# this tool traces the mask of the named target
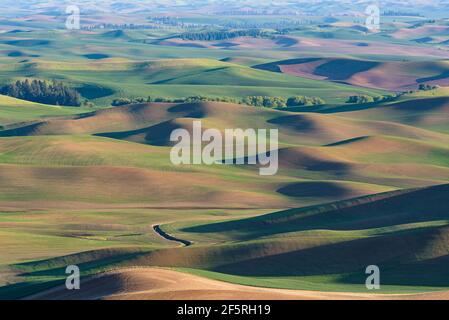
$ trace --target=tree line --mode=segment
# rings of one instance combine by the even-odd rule
[[[223,102],[241,104],[258,107],[277,108],[300,106],[309,106],[324,105],[326,102],[322,99],[318,97],[296,96],[287,98],[276,96],[249,96],[239,100],[231,97],[212,97],[197,95],[199,96],[191,96],[184,98],[160,98],[162,97],[153,98],[150,96],[146,98],[139,97],[137,98],[118,98],[112,101],[112,106],[118,106],[141,103],[157,102],[164,103],[187,103],[210,102]]]
[[[261,37],[269,35],[267,32],[260,29],[249,29],[247,30],[220,31],[198,32],[194,32],[184,33],[180,35],[181,40],[202,41],[209,41],[226,40],[241,37],[247,36],[256,37]]]
[[[26,79],[24,80],[19,80],[14,83],[6,85],[0,88],[0,94],[5,95],[24,100],[45,104],[65,106],[80,106],[82,101],[81,96],[77,91],[60,82],[54,81],[31,80]]]
[[[287,107],[304,106],[311,106],[324,105],[326,102],[322,98],[316,97],[310,97],[304,96],[298,95],[300,96],[296,96],[288,98],[273,96],[275,97],[267,96],[249,96],[243,99],[242,103],[252,106],[262,107],[277,108]]]
[[[146,98],[139,97],[137,98],[117,98],[112,101],[112,106],[119,106],[132,104],[145,103],[157,102],[158,103],[186,103],[211,102],[219,102],[238,103],[242,102],[234,98],[228,97],[218,97],[196,96],[191,96],[183,98],[170,98],[158,97],[154,98],[150,96]]]
[[[352,95],[354,96],[349,96],[346,102],[346,103],[355,104],[365,104],[377,102],[384,102],[393,101],[399,97],[399,95],[390,95],[380,96],[360,95]]]

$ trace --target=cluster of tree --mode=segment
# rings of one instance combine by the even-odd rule
[[[181,18],[168,16],[163,16],[159,17],[153,17],[149,18],[149,21],[154,24],[156,28],[157,26],[164,27],[176,27],[184,29],[192,30],[193,29],[203,29],[204,25],[200,23],[188,22],[184,22]]]
[[[173,99],[165,98],[156,98],[155,97],[154,102],[160,102],[181,103],[189,103],[208,102],[219,102],[236,103],[240,103],[239,101],[233,98],[229,97],[218,97],[198,96],[188,96],[190,97]]]
[[[440,88],[438,85],[421,84],[420,84],[418,88],[421,91],[427,91],[434,90]]]
[[[279,108],[285,107],[304,106],[311,106],[322,105],[326,103],[323,99],[318,97],[296,96],[285,99],[284,97],[254,96],[248,96],[242,100],[242,103],[247,105],[260,107]]]
[[[144,98],[116,98],[118,99],[114,99],[111,104],[113,106],[119,106],[133,104],[148,102],[151,102],[151,100],[149,97],[148,99]]]
[[[396,11],[393,10],[387,10],[389,11],[384,11],[382,15],[385,16],[396,16],[413,17],[422,17],[424,16],[419,13],[415,12]]]
[[[347,103],[364,104],[369,103],[373,103],[374,101],[374,97],[367,95],[356,95],[348,97]]]
[[[0,94],[6,95],[20,99],[45,104],[65,106],[80,106],[82,101],[81,96],[77,91],[60,82],[52,81],[32,80],[26,79],[25,80],[16,82],[2,87],[0,89]]]
[[[188,96],[190,97],[178,98],[170,98],[158,97],[153,99],[150,97],[148,98],[148,102],[177,103],[187,103],[208,102],[208,101],[215,102],[222,102],[237,103],[239,102],[235,99],[227,97],[218,97],[198,96]]]
[[[241,37],[247,36],[256,37],[263,37],[268,35],[267,32],[260,29],[249,29],[245,30],[239,30],[227,31],[229,30],[221,31],[197,32],[189,33],[185,33],[180,36],[182,40],[201,41],[207,41],[226,40]]]
[[[259,96],[248,96],[242,100],[242,103],[251,106],[262,107],[277,108],[286,107],[287,105],[287,101],[288,100],[283,97],[279,97]]]
[[[238,103],[242,103],[234,98],[228,97],[218,97],[196,96],[191,96],[183,98],[167,98],[161,97],[153,98],[150,96],[146,98],[138,97],[140,98],[118,98],[112,101],[112,106],[119,106],[133,104],[154,102],[163,103],[189,103],[206,102],[210,101],[211,102],[219,102]]]
[[[88,108],[94,108],[95,106],[96,105],[92,102],[88,100],[84,100],[82,103],[82,106]]]
[[[146,98],[138,97],[140,98],[118,98],[112,101],[112,106],[118,106],[148,102],[169,103],[187,103],[210,102],[223,102],[241,104],[252,106],[274,108],[290,107],[297,106],[312,106],[325,104],[324,100],[318,97],[297,96],[291,97],[287,99],[283,97],[273,96],[275,97],[265,96],[249,96],[241,100],[230,97],[212,97],[197,95],[199,96],[192,96],[181,98],[167,98],[161,97],[153,98],[150,96]]]
[[[83,30],[94,30],[98,29],[105,30],[124,30],[131,29],[129,30],[154,29],[160,29],[155,26],[151,25],[137,24],[115,24],[106,23],[102,24],[82,25],[81,28]]]
[[[395,100],[398,96],[399,95],[392,95],[378,96],[360,95],[349,96],[346,102],[348,103],[359,104],[364,104],[378,102],[386,102]]]
[[[291,107],[296,106],[310,106],[323,105],[326,103],[323,99],[318,97],[298,96],[293,96],[295,97],[290,97],[287,101],[287,106]]]

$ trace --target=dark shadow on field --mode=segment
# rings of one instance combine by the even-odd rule
[[[28,277],[32,281],[28,281],[0,287],[0,299],[19,299],[49,289],[53,288],[59,285],[63,285],[67,276],[65,272],[67,266],[73,264],[79,266],[81,273],[81,278],[95,274],[111,268],[118,268],[123,264],[130,260],[138,258],[138,257],[147,254],[142,252],[134,252],[136,253],[120,254],[106,258],[83,263],[77,262],[82,260],[74,259],[72,263],[67,263],[57,268],[40,270],[21,274],[25,281]],[[52,280],[48,281],[42,280],[36,281],[31,277],[50,277],[53,279],[62,279],[60,280]],[[48,262],[54,263],[59,260],[55,257],[54,261],[48,260]],[[62,258],[71,258],[69,256]],[[74,258],[78,255],[73,255]]]
[[[324,77],[333,81],[342,81],[350,79],[355,74],[368,71],[380,65],[380,62],[346,59],[333,59],[329,61],[323,60],[324,63],[319,65],[313,70],[312,74],[318,76]],[[321,58],[301,58],[299,59],[292,59],[274,62],[253,66],[253,68],[274,72],[282,72],[279,66],[299,65],[322,60]]]
[[[75,263],[79,267],[83,274],[88,274],[103,270],[103,269],[113,267],[111,266],[117,267],[129,260],[137,258],[142,255],[144,255],[147,253],[131,253],[127,254],[120,254],[106,258],[82,263]],[[55,268],[42,270],[38,271],[34,271],[22,274],[22,276],[43,276],[62,277],[67,276],[65,272],[67,265],[63,265],[65,266]]]
[[[110,58],[110,55],[101,53],[93,53],[89,54],[86,54],[82,56],[84,57],[91,60],[100,60]]]
[[[426,43],[432,42],[435,39],[431,37],[426,36],[428,37],[423,37],[411,40],[413,41],[421,44]]]
[[[435,112],[449,104],[449,97],[437,97],[433,98],[426,98],[403,101],[393,103],[384,105],[384,104],[379,105],[378,103],[363,104],[345,105],[327,109],[316,111],[319,113],[327,114],[336,113],[359,111],[373,109],[382,109],[386,112],[391,112],[402,113],[408,116],[409,120],[413,118],[409,113],[414,112],[419,112],[423,114],[417,116],[421,116],[426,112]]]
[[[331,172],[335,174],[339,175],[347,173],[351,170],[351,165],[347,163],[331,160],[324,159],[304,152],[300,149],[294,148],[284,148],[279,150],[279,164],[281,168],[297,169],[301,169],[314,172]]]
[[[14,265],[14,268],[22,272],[21,276],[65,276],[65,268],[69,265],[75,265],[79,266],[82,272],[88,272],[92,270],[99,269],[105,266],[111,265],[116,265],[122,262],[139,257],[148,253],[148,250],[146,250],[135,248],[126,248],[122,249],[103,249],[83,252],[70,255],[32,262],[22,263]]]
[[[122,132],[115,132],[95,134],[97,136],[105,137],[110,138],[122,140],[128,140],[152,145],[157,146],[168,146],[173,144],[170,140],[170,136],[173,131],[182,127],[172,121],[168,121],[156,125],[135,130]]]
[[[127,32],[123,30],[112,30],[110,31],[104,32],[104,33],[100,35],[104,38],[117,39],[131,40]]]
[[[312,131],[317,128],[316,127],[314,123],[314,122],[302,115],[287,115],[289,116],[284,116],[268,120],[267,122],[271,124],[280,125],[284,127],[298,131],[304,132],[308,132]]]
[[[193,120],[191,123],[183,124],[176,121],[176,118],[186,118],[199,119],[204,117],[204,111],[196,104],[182,104],[167,108],[168,113],[179,113],[172,115],[174,119],[165,121],[146,127],[134,130],[117,132],[108,132],[95,134],[95,135],[115,139],[132,141],[157,146],[171,146],[177,143],[170,141],[170,137],[173,131],[177,129],[185,129],[192,133]],[[134,108],[146,108],[146,105],[135,105]]]
[[[206,113],[204,109],[202,107],[201,103],[181,103],[183,104],[178,104],[169,108],[167,112],[174,113],[184,113],[186,114],[182,117],[190,118],[194,118],[198,119],[206,117]]]
[[[286,276],[313,276],[331,274],[351,273],[360,270],[364,276],[365,268],[370,265],[386,266],[394,266],[416,264],[420,254],[428,253],[428,248],[435,240],[436,234],[447,232],[447,227],[443,228],[424,228],[416,230],[400,232],[379,236],[363,238],[333,244],[319,245],[314,247],[277,254],[270,254],[270,248],[266,249],[265,256],[235,262],[213,268],[213,271],[229,274],[243,276],[275,277]],[[449,241],[443,236],[440,244],[449,247]],[[425,263],[420,263],[421,267],[425,267]],[[439,263],[440,269],[445,264]],[[445,283],[449,285],[449,277]],[[410,276],[405,276],[406,281]]]
[[[24,282],[12,284],[0,287],[0,300],[12,300],[24,298],[33,294],[47,290],[63,284],[65,283],[65,279],[50,281],[34,282]]]
[[[212,45],[215,47],[226,48],[230,48],[234,47],[239,46],[239,44],[231,42],[222,42]]]
[[[326,182],[300,182],[298,183],[292,183],[282,187],[277,190],[277,192],[283,195],[291,197],[332,197],[336,198],[341,197],[346,197],[351,194],[350,190],[336,183]]]
[[[10,57],[23,57],[28,55],[20,51],[12,51],[8,53],[7,56]]]
[[[441,185],[423,189],[391,192],[335,202],[324,205],[320,205],[282,211],[266,215],[234,221],[229,221],[191,227],[183,229],[184,232],[210,233],[227,232],[237,233],[236,238],[241,239],[253,239],[259,237],[290,232],[321,229],[332,230],[361,230],[413,223],[443,220],[449,219],[449,185]]]
[[[276,45],[283,46],[281,47],[287,48],[295,45],[299,43],[300,42],[296,39],[289,37],[279,37],[274,39],[277,41],[275,41]]]
[[[332,143],[324,146],[329,147],[340,146],[353,143],[353,142],[362,141],[370,137],[366,136],[360,136],[362,137],[358,137],[341,141],[334,143]]]
[[[350,78],[354,75],[358,73],[368,71],[376,67],[381,64],[378,62],[366,61],[346,59],[334,59],[319,66],[314,70],[313,74],[318,76],[322,76],[326,77],[330,80],[346,80]]]
[[[445,71],[439,75],[433,76],[432,77],[420,78],[415,81],[418,83],[424,83],[432,81],[443,80],[448,80],[449,76],[449,71]]]
[[[6,34],[13,34],[24,33],[28,33],[32,31],[27,30],[16,29],[6,32]]]
[[[1,131],[0,132],[0,137],[7,137],[22,136],[26,136],[34,134],[39,128],[42,124],[43,123],[34,123],[36,124],[26,125],[27,126]]]
[[[31,39],[24,39],[22,40],[12,40],[3,42],[6,43],[4,44],[20,47],[28,47],[43,46],[47,46],[51,44],[51,41],[47,40]]]
[[[77,88],[77,90],[84,98],[91,99],[95,99],[107,97],[112,95],[116,92],[113,89],[92,84],[85,84],[80,87]]]
[[[394,265],[379,266],[380,268],[380,279],[381,285],[396,285],[419,286],[444,287],[449,286],[449,268],[446,267],[449,265],[449,255],[442,256],[427,260],[408,263],[398,263]],[[352,284],[364,284],[367,276],[364,272],[365,270],[358,271],[360,272],[342,275],[339,280],[341,283]]]
[[[364,32],[364,33],[369,32],[369,29],[366,27],[359,25],[353,25],[355,26],[351,26],[350,28],[357,31]]]
[[[358,104],[354,104],[342,105],[330,108],[323,109],[321,110],[317,110],[318,113],[326,114],[341,113],[346,112],[361,111],[370,109],[381,108],[383,107],[386,108],[394,106],[394,104],[386,105],[381,104],[377,102],[373,102],[375,103]]]
[[[296,59],[292,59],[279,61],[263,64],[253,66],[252,68],[257,69],[274,72],[279,72],[280,74],[281,70],[279,66],[288,65],[294,65],[307,63],[322,60],[319,58],[300,58]]]
[[[339,113],[346,112],[361,111],[371,109],[377,109],[381,108],[386,111],[403,112],[405,113],[413,111],[430,112],[437,110],[445,105],[449,104],[449,97],[435,97],[433,98],[425,98],[402,101],[388,104],[371,103],[367,104],[357,104],[343,105],[335,107],[323,109],[309,109],[309,112],[316,112],[324,114]],[[302,109],[299,111],[303,112],[306,110]]]
[[[65,272],[67,266],[72,265],[77,265],[80,269],[82,277],[91,275],[115,267],[119,267],[126,262],[148,254],[148,250],[136,248],[126,248],[122,249],[103,249],[84,252],[48,259],[17,264],[12,267],[21,272],[20,276],[24,282],[4,286],[0,288],[0,299],[18,299],[64,284],[67,276]],[[36,277],[49,277],[53,280],[44,280]]]

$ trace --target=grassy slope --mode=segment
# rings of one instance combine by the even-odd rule
[[[447,231],[447,203],[448,185],[436,187],[399,193],[384,194],[306,208],[292,210],[240,220],[190,227],[181,233],[185,238],[200,233],[205,240],[229,238],[220,245],[204,245],[199,241],[191,248],[156,249],[149,247],[142,251],[131,247],[123,251],[93,251],[66,257],[16,265],[20,270],[28,272],[27,277],[30,284],[62,278],[65,264],[78,262],[86,276],[115,267],[138,266],[155,266],[176,267],[183,271],[230,282],[258,286],[294,289],[335,291],[364,291],[365,267],[375,262],[382,270],[382,293],[405,293],[444,289],[449,287],[446,268],[448,246]],[[422,199],[427,200],[434,204],[430,209]],[[427,277],[432,272],[432,278]]]
[[[413,127],[418,123],[374,116],[368,120],[344,113],[329,115],[296,114],[220,104],[216,107],[206,106],[168,114],[181,119],[177,124],[186,125],[189,112],[198,111],[206,125],[220,128],[249,126],[280,127],[282,147],[291,147],[281,157],[281,171],[277,177],[261,179],[253,169],[215,166],[174,168],[167,161],[167,147],[118,140],[90,135],[152,127],[168,115],[132,111],[114,113],[108,110],[69,120],[51,120],[37,136],[13,135],[0,138],[0,163],[4,185],[0,207],[0,240],[3,244],[0,267],[13,275],[20,271],[31,272],[24,277],[0,278],[0,283],[23,282],[0,289],[0,297],[24,296],[33,284],[53,285],[54,280],[63,278],[65,265],[79,263],[85,275],[120,266],[158,264],[228,281],[261,286],[310,289],[355,291],[364,290],[364,266],[371,261],[366,251],[385,263],[385,291],[406,292],[438,289],[448,286],[445,273],[447,242],[445,238],[447,219],[444,212],[407,210],[395,217],[397,205],[381,207],[394,216],[391,224],[332,230],[339,208],[326,215],[327,206],[312,208],[311,224],[303,224],[301,217],[290,226],[281,220],[290,213],[301,213],[304,208],[281,213],[275,229],[265,228],[264,236],[248,239],[255,233],[245,222],[267,218],[258,216],[287,207],[313,205],[335,200],[335,196],[323,196],[324,190],[345,190],[344,197],[350,197],[353,190],[370,194],[397,189],[447,183],[447,135]],[[143,95],[185,96],[197,93],[215,95],[282,94],[330,95],[328,100],[338,102],[355,89],[330,83],[321,89],[317,82],[261,72],[217,61],[226,57],[244,56],[257,59],[286,59],[298,54],[294,52],[265,52],[172,48],[104,39],[89,35],[79,41],[57,33],[49,46],[20,48],[23,52],[43,54],[37,65],[4,67],[3,80],[30,74],[67,79],[76,83],[111,89],[113,96],[97,97],[96,102],[105,104],[120,94]],[[80,110],[41,106],[18,113],[9,100],[1,110],[6,122],[37,120],[42,116],[68,115]],[[169,232],[197,242],[191,249],[173,248],[151,231],[151,225],[158,223]],[[192,232],[196,226],[217,227],[214,223],[243,218],[245,228],[219,233]],[[206,57],[210,59],[181,60],[181,65],[162,65],[163,71],[145,63],[137,64],[132,61],[168,57]],[[290,196],[277,192],[284,187],[300,190],[310,182],[318,183],[320,192],[311,196]],[[91,61],[82,56],[87,52],[112,52],[122,58],[109,61]],[[426,190],[430,203],[445,204],[435,194]],[[407,262],[396,269],[389,264],[396,256]],[[349,218],[345,223],[369,223],[373,215],[360,220]],[[204,84],[211,83],[220,84],[220,77],[231,82],[225,86]],[[42,63],[61,59],[77,63]],[[446,132],[447,124],[439,124],[439,132]],[[18,59],[8,58],[7,64],[17,63]],[[199,75],[191,78],[183,69]],[[9,45],[0,44],[1,49],[12,49]],[[194,194],[195,203],[186,203]],[[146,84],[159,80],[166,84]],[[252,269],[254,274],[239,274]],[[70,254],[74,256],[51,259]],[[61,39],[68,45],[62,48]],[[406,260],[399,255],[406,252]],[[429,280],[428,273],[436,275]],[[169,188],[166,181],[173,181]]]
[[[403,96],[399,101],[378,106],[343,106],[323,111],[327,113],[339,114],[347,118],[364,119],[368,119],[383,121],[389,121],[442,132],[447,133],[449,121],[448,113],[449,107],[449,97],[447,88],[442,88],[437,90],[418,92],[411,95]]]
[[[9,79],[17,77],[25,77],[31,72],[34,77],[65,79],[75,84],[87,84],[107,89],[106,96],[100,96],[93,100],[101,104],[106,104],[116,97],[125,95],[138,96],[150,96],[182,97],[196,95],[243,97],[249,95],[277,95],[286,97],[299,94],[322,97],[330,103],[343,102],[348,95],[361,93],[374,94],[381,94],[385,92],[347,86],[339,84],[322,82],[258,70],[235,64],[205,59],[180,59],[178,60],[165,60],[145,62],[119,61],[115,60],[111,62],[99,61],[75,63],[42,62],[4,66],[1,79],[5,83]]]
[[[449,190],[448,185],[403,193],[384,194],[326,205],[287,211],[253,218],[184,229],[184,232],[209,233],[208,237],[228,235],[230,240],[237,241],[233,248],[223,248],[222,256],[227,256],[226,251],[230,249],[235,261],[222,261],[207,268],[220,274],[202,274],[232,282],[297,289],[344,290],[352,290],[363,291],[364,275],[364,267],[374,262],[381,266],[384,290],[391,292],[421,290],[432,287],[448,287],[447,276],[444,266],[447,261],[448,240],[446,235],[447,229],[447,204],[446,200]],[[428,273],[434,275],[429,279]]]
[[[102,110],[79,117],[62,120],[48,120],[39,135],[15,134],[0,138],[0,157],[3,181],[10,181],[2,194],[1,236],[5,239],[6,260],[2,261],[3,267],[17,269],[10,264],[95,249],[126,247],[134,254],[141,248],[148,250],[166,247],[166,243],[151,232],[151,224],[177,222],[163,227],[168,231],[198,243],[192,248],[149,253],[137,258],[127,256],[119,264],[93,256],[94,265],[86,268],[86,275],[118,265],[146,265],[155,263],[163,266],[211,270],[209,276],[236,282],[264,286],[332,290],[361,290],[358,269],[366,260],[366,256],[344,269],[329,269],[327,275],[319,274],[309,263],[302,274],[293,273],[302,256],[312,254],[310,262],[328,255],[326,247],[349,252],[372,245],[369,239],[397,243],[392,255],[402,250],[399,241],[404,233],[412,240],[421,233],[430,240],[446,225],[444,216],[410,221],[401,216],[393,224],[341,230],[329,216],[317,214],[318,224],[307,225],[302,222],[288,222],[285,226],[212,232],[194,232],[193,226],[227,218],[253,217],[284,206],[314,204],[358,195],[361,190],[368,194],[403,188],[448,182],[446,135],[406,126],[348,119],[340,116],[299,114],[224,104],[208,103],[176,106],[162,104],[133,106]],[[177,124],[185,125],[191,115],[203,119],[204,125],[217,128],[272,125],[281,129],[281,144],[289,147],[280,153],[281,171],[277,177],[262,179],[253,169],[222,167],[171,167],[167,160],[167,146],[153,146],[151,141],[143,144],[89,135],[102,132],[117,133],[125,130],[152,127],[171,118],[177,118]],[[445,285],[439,274],[430,285],[420,278],[411,284],[395,276],[393,269],[386,291],[409,291],[430,289],[424,287]],[[56,265],[35,267],[32,261],[28,270],[45,273],[30,274],[25,280],[30,284],[57,279],[63,270]],[[174,206],[184,206],[181,216],[176,208],[156,209],[142,209],[142,205],[164,206],[168,201]],[[256,275],[238,275],[238,270],[253,270],[250,257],[261,267]],[[310,182],[318,185],[320,193],[297,195],[298,190],[310,190]],[[277,275],[270,274],[279,258],[284,266]],[[34,210],[43,205],[42,199],[59,209]],[[415,272],[421,262],[415,260],[408,268]],[[172,176],[177,190],[166,187]],[[330,136],[339,143],[324,146]],[[56,241],[59,245],[48,252],[48,244]],[[33,254],[26,248],[31,240],[34,244]],[[201,205],[204,198],[204,210],[193,209]],[[303,137],[302,142],[294,138],[299,134]],[[197,203],[185,203],[193,197]],[[16,292],[27,292],[19,286]],[[279,221],[283,221],[284,213],[280,213]],[[341,256],[333,256],[337,264]],[[210,208],[211,200],[217,208]],[[365,135],[373,136],[351,140]],[[383,136],[388,132],[395,136]],[[246,190],[237,193],[231,190]]]
[[[40,104],[21,100],[5,96],[0,95],[0,125],[4,126],[15,123],[35,120],[39,120],[50,117],[76,114],[89,111],[89,109],[72,107],[59,107]]]
[[[294,59],[272,62],[255,66],[258,69],[284,73],[309,78],[316,79],[316,78],[343,82],[364,87],[377,88],[382,88],[388,90],[403,91],[417,88],[419,83],[426,83],[445,86],[449,85],[449,64],[447,60],[425,61],[405,61],[390,62],[371,60],[365,60],[346,58],[304,58],[300,59]]]

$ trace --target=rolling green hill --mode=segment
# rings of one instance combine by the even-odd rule
[[[86,108],[70,107],[60,107],[40,104],[0,95],[0,126],[4,128],[14,123],[38,120],[57,116],[72,115],[90,111]]]
[[[7,82],[7,79],[13,79],[19,77],[29,77],[30,73],[34,78],[55,79],[61,79],[81,89],[81,94],[85,86],[92,86],[100,88],[98,96],[88,96],[98,104],[109,104],[113,99],[121,96],[142,97],[167,97],[178,98],[195,95],[235,97],[240,98],[250,95],[282,96],[287,97],[299,94],[313,96],[320,96],[329,103],[344,102],[348,96],[356,94],[382,94],[386,92],[353,87],[329,82],[322,82],[258,70],[236,64],[207,59],[177,59],[140,62],[118,59],[106,60],[92,60],[88,62],[76,63],[50,62],[38,61],[30,63],[5,65],[1,67],[2,71],[0,81]]]
[[[0,236],[5,254],[0,266],[14,275],[24,270],[32,272],[13,281],[21,283],[1,295],[22,295],[53,284],[62,274],[65,261],[79,261],[86,275],[114,267],[139,265],[175,267],[204,276],[251,285],[297,289],[362,291],[365,263],[379,263],[385,270],[385,292],[409,292],[433,290],[446,287],[445,276],[440,267],[444,261],[446,217],[444,212],[447,186],[422,188],[447,183],[449,174],[447,134],[414,126],[420,122],[404,124],[388,115],[393,110],[410,113],[422,106],[419,99],[415,110],[408,101],[374,108],[362,108],[358,112],[377,112],[368,118],[337,109],[324,114],[281,111],[215,102],[184,104],[139,104],[105,109],[38,120],[32,113],[21,115],[29,121],[14,124],[0,132],[0,179],[7,182],[0,187]],[[190,131],[193,120],[202,120],[205,128],[276,128],[280,129],[279,174],[273,177],[260,177],[256,168],[245,166],[172,166],[169,160],[168,128],[184,128]],[[195,243],[191,248],[173,248],[151,230],[152,224],[161,224],[164,231]],[[419,276],[419,269],[436,273],[430,282]],[[445,98],[439,98],[433,109],[437,113]],[[71,254],[75,256],[56,261],[50,258]],[[414,275],[413,279],[401,276],[404,269]],[[103,257],[103,248],[109,250],[109,257]],[[59,243],[49,251],[49,243]],[[404,262],[396,266],[397,258]],[[34,251],[29,250],[30,240]],[[54,107],[41,106],[46,110]]]
[[[364,119],[368,118],[374,120],[395,122],[417,127],[430,129],[447,133],[449,122],[448,109],[449,111],[449,99],[445,88],[433,91],[413,94],[404,98],[397,102],[384,104],[379,106],[371,107],[362,106],[340,107],[330,109],[323,111],[326,113],[338,113],[349,118]]]
[[[373,88],[381,88],[387,90],[403,91],[406,90],[416,90],[419,84],[425,84],[446,86],[449,85],[449,60],[418,61],[385,61],[367,60],[344,58],[313,58],[308,58],[292,59],[267,63],[254,66],[257,69],[287,74],[314,79],[319,79],[347,83],[359,86]]]
[[[381,33],[369,33],[352,14],[333,18],[308,15],[304,24],[297,24],[301,16],[290,17],[281,15],[207,16],[210,6],[177,18],[160,18],[162,6],[125,6],[126,15],[106,14],[102,7],[92,3],[84,22],[93,26],[77,31],[64,30],[61,13],[47,15],[60,6],[46,5],[34,13],[25,9],[16,16],[4,4],[7,16],[0,24],[0,85],[27,78],[59,81],[73,88],[93,104],[84,103],[82,107],[61,107],[33,103],[0,95],[0,298],[21,298],[64,283],[67,264],[79,265],[83,279],[117,269],[141,267],[166,268],[229,282],[259,287],[365,293],[366,266],[379,265],[381,272],[381,290],[375,293],[410,293],[449,290],[449,115],[449,69],[446,20],[385,15]],[[227,165],[218,161],[212,165],[174,165],[170,159],[173,129],[184,129],[191,133],[194,121],[201,121],[202,129],[279,129],[279,170],[275,176],[260,176],[258,165]],[[248,96],[292,97],[298,95],[323,98],[326,104],[275,109],[220,102],[180,103],[140,103],[111,107],[113,99],[182,98],[195,96],[226,97],[236,101]],[[182,40],[189,33],[253,28],[265,29],[269,35],[213,40]],[[392,99],[363,104],[346,103],[350,95],[382,96],[403,93]],[[136,277],[106,275],[104,279],[115,279],[114,287],[126,291],[126,282],[142,279],[143,272]],[[132,24],[124,24],[136,14],[139,18]],[[121,8],[124,4],[111,1],[111,6]],[[185,247],[169,237],[191,244]],[[418,91],[419,84],[430,85]]]
[[[185,238],[195,239],[196,245],[188,248],[144,249],[97,250],[59,258],[16,265],[20,270],[27,272],[27,278],[35,285],[44,279],[57,279],[63,275],[65,265],[69,263],[79,264],[86,275],[95,273],[112,267],[141,266],[156,266],[175,267],[184,271],[230,282],[250,285],[280,288],[334,291],[364,291],[365,267],[371,264],[379,265],[382,273],[382,292],[417,292],[429,290],[447,289],[448,285],[446,268],[448,244],[447,231],[447,209],[448,184],[428,188],[381,194],[321,205],[296,209],[232,221],[189,226],[181,229],[167,229]],[[222,244],[204,245],[201,241],[217,241],[219,238]],[[429,208],[427,200],[433,204]]]

